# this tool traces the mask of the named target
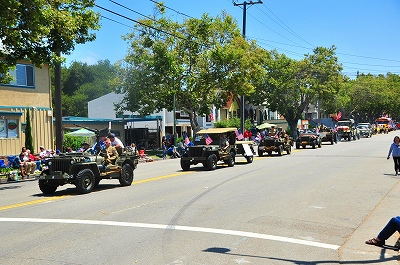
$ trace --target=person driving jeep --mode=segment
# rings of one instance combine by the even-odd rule
[[[230,144],[225,135],[221,134],[220,139],[220,146],[225,153],[228,148]]]

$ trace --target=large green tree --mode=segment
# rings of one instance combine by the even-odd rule
[[[347,115],[361,121],[367,121],[372,122],[383,114],[387,114],[397,120],[400,116],[400,103],[397,101],[400,96],[400,77],[397,75],[388,73],[386,76],[382,75],[360,74],[356,79],[348,81],[339,94],[341,99],[347,98],[347,100],[341,102],[345,103],[341,107]]]
[[[171,20],[165,17],[141,20],[134,32],[126,36],[126,40],[131,43],[128,54],[120,65],[119,77],[116,83],[119,92],[126,96],[118,107],[119,111],[128,110],[133,112],[137,111],[145,115],[164,108],[172,111],[174,99],[178,110],[184,110],[189,114],[192,128],[196,132],[199,128],[197,121],[198,115],[209,114],[210,106],[222,107],[232,97],[239,95],[248,95],[254,91],[254,85],[252,81],[260,77],[265,70],[257,62],[262,56],[262,50],[254,43],[248,43],[242,37],[236,21],[230,16],[224,13],[216,17],[211,17],[206,14],[199,19],[191,18],[180,23]]]
[[[112,82],[116,76],[116,70],[115,66],[111,64],[109,60],[101,60],[92,66],[85,63],[73,61],[69,67],[62,67],[62,85],[63,89],[62,102],[62,110],[63,116],[77,116],[86,117],[88,114],[88,102],[113,91]],[[53,104],[55,103],[54,94],[53,92]],[[54,74],[52,71],[52,79],[54,79]]]
[[[340,72],[342,69],[335,54],[335,47],[328,48],[318,47],[314,49],[312,54],[306,55],[304,59],[299,61],[290,58],[273,50],[270,58],[264,66],[267,72],[263,85],[258,86],[256,92],[252,98],[253,102],[260,104],[262,99],[270,109],[276,110],[285,117],[291,129],[291,133],[295,138],[297,135],[297,123],[306,107],[311,103],[315,103],[318,101],[327,100],[333,95],[337,93],[343,80],[343,77]]]
[[[76,44],[83,43],[94,40],[95,36],[90,30],[99,28],[98,21],[99,15],[90,8],[94,6],[95,0],[23,0],[19,1],[13,0],[6,0],[1,2],[0,23],[0,55],[3,59],[0,62],[0,74],[7,74],[9,68],[15,66],[17,60],[27,58],[34,64],[39,67],[45,63],[60,62],[64,59],[56,52],[63,54],[70,54]]]
[[[61,70],[62,55],[71,53],[74,49],[75,45],[84,42],[95,40],[95,36],[90,30],[99,28],[99,16],[91,8],[95,5],[95,0],[24,0],[20,1],[12,0],[6,0],[1,3],[0,26],[0,57],[2,57],[0,64],[0,82],[4,82],[4,80],[9,78],[8,72],[9,68],[15,66],[17,60],[26,58],[39,67],[45,63],[54,64],[55,78],[55,94],[56,142],[57,149],[62,149],[62,131]]]

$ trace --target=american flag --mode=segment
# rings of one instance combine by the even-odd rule
[[[207,134],[205,135],[205,139],[206,145],[207,145],[211,144],[213,141],[209,135]]]
[[[243,134],[242,134],[240,129],[239,129],[235,131],[236,136],[238,140],[242,140],[244,138]]]
[[[342,116],[342,114],[340,110],[336,116],[335,120],[338,121],[339,121]]]
[[[187,134],[184,134],[184,142],[187,147],[190,143],[190,140]]]

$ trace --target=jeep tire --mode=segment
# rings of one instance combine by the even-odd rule
[[[286,151],[286,152],[288,155],[291,154],[291,147],[292,146],[288,145]]]
[[[263,150],[259,149],[258,150],[258,156],[261,157],[263,156]]]
[[[208,170],[215,170],[217,166],[217,158],[215,154],[210,154],[207,159],[207,166]]]
[[[190,161],[186,160],[182,160],[181,158],[180,164],[183,171],[188,171],[190,168]],[[203,165],[205,165],[204,163]]]
[[[252,163],[253,161],[253,156],[246,156],[247,163]]]
[[[134,174],[133,169],[129,164],[124,164],[126,165],[123,165],[120,175],[119,180],[121,186],[130,186],[132,183],[134,178]]]
[[[230,151],[229,160],[228,158],[227,163],[229,167],[233,167],[235,164],[235,153],[231,152]]]
[[[92,170],[88,169],[84,169],[80,171],[79,171],[76,177],[76,187],[80,193],[87,194],[85,193],[90,193],[93,189],[95,185],[95,178],[93,173]]]
[[[57,185],[53,185],[48,183],[45,183],[45,180],[39,180],[39,186],[40,190],[44,193],[42,194],[51,194],[55,193],[56,190],[58,186]]]
[[[282,156],[283,154],[283,146],[281,145],[280,144],[277,148],[277,150],[278,156]]]

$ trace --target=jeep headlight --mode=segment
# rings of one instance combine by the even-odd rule
[[[48,166],[51,166],[52,165],[52,161],[49,161],[48,164]]]
[[[71,160],[70,163],[71,165],[74,164],[74,160]]]

